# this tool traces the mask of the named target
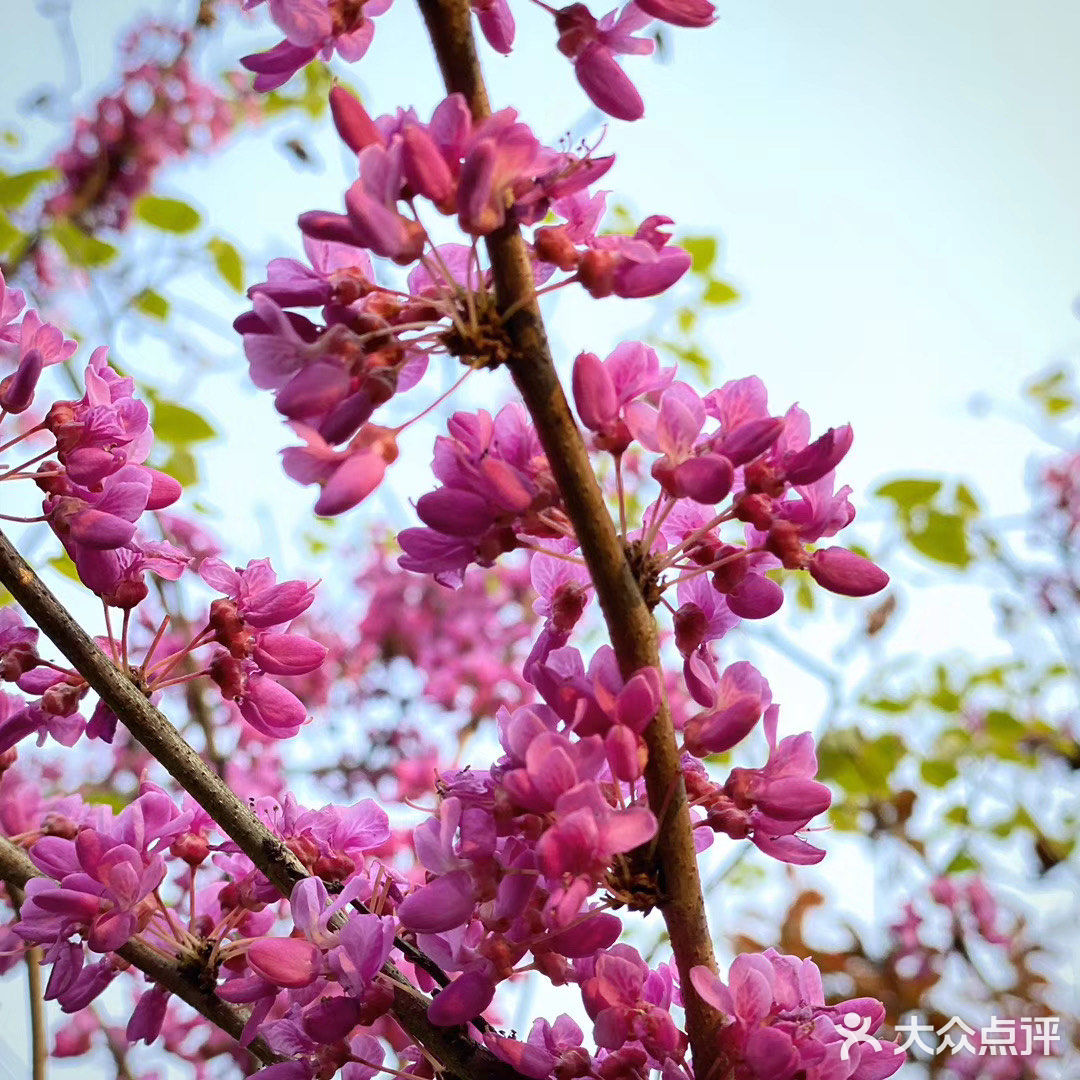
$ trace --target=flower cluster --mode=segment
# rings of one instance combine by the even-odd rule
[[[678,27],[703,28],[715,20],[715,8],[709,0],[633,0],[597,19],[586,5],[579,2],[557,9],[543,3],[538,4],[553,17],[557,49],[572,63],[577,81],[596,107],[615,118],[628,121],[640,119],[646,110],[641,95],[615,58],[620,55],[650,55],[656,47],[652,37],[634,35],[656,19]],[[336,54],[350,63],[360,60],[370,47],[376,30],[372,19],[388,11],[393,0],[356,3],[349,0],[270,0],[270,15],[285,37],[271,49],[243,57],[241,63],[255,75],[254,90],[261,92],[273,91],[318,57],[328,60]],[[499,53],[510,54],[514,43],[516,25],[507,0],[469,0],[469,5],[489,45]],[[245,8],[252,9],[265,0],[247,0]]]
[[[186,55],[192,33],[152,22],[134,31],[123,46],[126,61],[121,89],[98,100],[93,117],[77,119],[73,141],[56,156],[55,164],[62,174],[63,188],[47,200],[45,210],[52,217],[71,217],[92,230],[101,227],[121,229],[129,222],[133,201],[148,190],[160,167],[169,160],[206,149],[221,140],[234,124],[230,104],[196,76]],[[138,56],[151,40],[159,40],[173,55],[167,62]]]
[[[236,320],[255,385],[274,391],[276,407],[306,444],[284,451],[284,470],[299,483],[319,485],[316,514],[337,515],[355,506],[378,487],[398,453],[397,438],[410,421],[391,429],[370,421],[377,408],[421,381],[432,355],[451,354],[473,368],[501,364],[508,344],[477,242],[509,220],[530,226],[556,214],[556,223],[538,225],[530,252],[536,281],[546,292],[579,282],[593,296],[648,297],[665,290],[689,270],[690,255],[669,242],[668,217],[649,217],[632,237],[599,233],[605,198],[585,191],[614,161],[545,148],[509,108],[475,126],[461,95],[447,97],[425,126],[411,110],[372,120],[357,100],[338,86],[331,93],[331,105],[342,139],[357,153],[360,177],[345,194],[346,214],[312,210],[299,218],[311,267],[286,258],[272,261],[266,281],[250,287],[253,309]],[[435,244],[417,213],[417,200],[423,197],[441,214],[453,214],[472,244]],[[405,292],[377,283],[369,253],[413,266]],[[321,307],[321,322],[289,309]]]
[[[692,973],[693,984],[702,997],[728,1018],[718,1037],[718,1051],[723,1059],[736,1064],[736,1075],[751,1080],[788,1080],[799,1075],[857,1080],[880,1080],[895,1073],[905,1061],[893,1042],[878,1040],[874,1043],[848,1040],[844,1033],[856,1030],[873,1035],[884,1022],[884,1006],[870,998],[851,999],[829,1007],[825,1003],[820,973],[813,961],[797,959],[770,949],[763,954],[745,954],[734,959],[727,985],[706,968],[698,967]]]
[[[45,494],[39,518],[10,517],[16,521],[45,521],[63,545],[83,583],[107,606],[125,612],[120,642],[109,633],[108,648],[132,670],[136,670],[147,694],[208,675],[255,729],[275,739],[293,736],[307,719],[303,703],[270,676],[299,676],[317,669],[327,654],[323,645],[284,629],[313,602],[313,589],[299,580],[279,584],[266,559],[237,571],[204,554],[197,558],[165,539],[151,540],[138,528],[145,515],[172,505],[181,495],[181,486],[170,476],[145,464],[155,441],[146,405],[135,397],[133,378],[120,376],[109,365],[104,347],[92,353],[84,373],[86,389],[81,399],[54,401],[39,420],[2,444],[0,450],[13,452],[29,441],[49,437],[48,448],[0,471],[0,483],[30,481]],[[79,673],[43,660],[36,652],[37,631],[24,627],[11,610],[0,611],[0,669],[3,679],[40,698],[27,703],[6,694],[0,732],[0,749],[6,749],[34,731],[70,746],[84,733],[111,742],[117,718],[100,702],[88,727],[77,709],[89,686]],[[71,357],[77,347],[31,309],[16,323],[25,302],[22,292],[8,289],[0,275],[0,351],[16,368],[0,382],[1,417],[21,417],[31,409],[43,370]],[[148,598],[147,572],[162,581],[175,581],[196,565],[202,580],[226,596],[210,605],[204,626],[187,642],[165,635],[168,618],[161,622],[138,666],[130,662],[128,633],[132,612]],[[213,642],[220,647],[204,668],[192,659],[196,650]]]

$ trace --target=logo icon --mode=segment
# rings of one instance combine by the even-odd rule
[[[843,1043],[840,1053],[841,1060],[848,1061],[851,1047],[859,1043],[868,1044],[876,1051],[881,1051],[881,1042],[868,1033],[872,1022],[870,1016],[862,1016],[857,1012],[849,1011],[842,1017],[842,1024],[837,1025],[837,1031],[843,1036]]]

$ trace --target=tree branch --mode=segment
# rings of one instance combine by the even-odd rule
[[[215,995],[198,989],[176,963],[168,960],[155,950],[137,940],[132,940],[114,952],[122,958],[189,1005],[234,1038],[239,1039],[247,1018],[246,1013],[223,1001]],[[42,876],[24,852],[5,837],[0,837],[0,877],[11,887],[22,890],[30,879]],[[272,1050],[259,1036],[246,1049],[263,1064],[281,1063],[290,1059]]]
[[[38,626],[114,712],[133,735],[252,861],[284,898],[289,899],[296,884],[309,876],[297,857],[252,812],[192,748],[169,721],[116,666],[78,624],[0,531],[0,581]],[[428,997],[413,987],[397,966],[388,961],[382,970],[394,983],[395,1001],[392,1013],[411,1038],[428,1050],[450,1076],[465,1080],[525,1080],[520,1074],[459,1028],[438,1027],[427,1020]],[[419,949],[398,937],[396,944],[410,962],[423,968],[444,984],[447,976]],[[365,912],[363,905],[354,904],[358,911]],[[345,924],[341,916],[334,928]],[[479,1017],[477,1027],[487,1027]]]
[[[514,347],[508,365],[538,433],[587,564],[624,678],[642,667],[659,667],[656,625],[631,568],[595,476],[583,441],[558,378],[535,293],[532,270],[518,225],[510,221],[486,239],[500,311],[514,310],[504,325]],[[694,992],[688,973],[698,964],[716,970],[692,834],[692,824],[670,711],[665,702],[645,733],[648,755],[645,777],[650,807],[658,817],[660,833],[655,845],[665,899],[661,905],[680,976],[686,1006],[687,1028],[697,1075],[706,1076],[716,1055],[715,1034],[721,1017]],[[448,92],[464,94],[476,122],[486,118],[491,112],[472,33],[470,11],[466,0],[418,0]]]

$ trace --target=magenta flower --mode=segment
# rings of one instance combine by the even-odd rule
[[[120,376],[108,365],[106,347],[94,351],[84,371],[85,393],[79,402],[58,402],[51,407],[46,417],[46,425],[56,438],[58,458],[75,484],[96,488],[108,476],[128,464],[141,464],[149,454],[154,438],[146,405],[134,398],[134,379]]]
[[[536,1080],[543,1080],[551,1075],[582,1076],[586,1074],[590,1064],[590,1056],[583,1046],[583,1031],[569,1016],[562,1014],[552,1023],[542,1018],[534,1019],[527,1041],[522,1042],[492,1033],[485,1035],[485,1041],[490,1049],[519,1072]]]
[[[630,121],[640,119],[644,114],[644,104],[639,93],[614,59],[617,54],[649,55],[656,45],[650,38],[633,37],[634,33],[650,22],[651,17],[635,3],[628,3],[620,14],[616,9],[606,15],[598,22],[583,3],[575,3],[556,12],[554,21],[559,32],[558,49],[573,62],[579,83],[596,106],[615,118]]]
[[[726,752],[747,737],[771,702],[771,693],[767,682],[753,666],[746,662],[738,662],[729,666],[711,688],[711,699],[706,710],[694,716],[687,722],[684,734],[687,750],[696,757]]]
[[[321,952],[315,944],[303,938],[263,936],[255,939],[248,947],[245,955],[249,966],[262,978],[276,986],[291,989],[302,989],[315,981],[321,971]]]
[[[884,1006],[870,998],[851,999],[829,1007],[825,1003],[820,974],[814,962],[783,955],[771,949],[762,954],[742,954],[732,963],[727,985],[706,967],[695,967],[690,974],[693,985],[702,998],[729,1019],[718,1035],[718,1051],[731,1069],[751,1080],[790,1080],[799,1074],[814,1080],[882,1080],[896,1072],[906,1060],[893,1043],[879,1040],[879,1049],[865,1042],[848,1043],[842,1032],[870,1023],[864,1030],[873,1035],[884,1022]]]
[[[84,827],[72,841],[50,836],[38,841],[29,854],[35,863],[49,878],[33,879],[27,886],[27,899],[15,931],[28,941],[46,945],[84,933],[90,948],[100,953],[117,949],[147,924],[157,906],[152,894],[166,876],[163,857],[148,850],[155,840],[160,843],[175,828],[176,810],[167,799],[159,808],[157,795],[144,795],[118,818],[106,832]],[[172,820],[162,814],[166,802],[173,815]]]
[[[826,853],[797,835],[813,818],[827,809],[831,802],[831,794],[826,786],[816,781],[817,763],[812,736],[808,733],[787,737],[776,743],[779,706],[771,705],[765,710],[764,727],[769,749],[766,765],[760,769],[734,768],[718,796],[706,800],[709,810],[706,822],[709,827],[737,839],[748,837],[763,852],[781,861],[801,865],[819,863]]]
[[[213,558],[204,560],[198,573],[206,583],[232,600],[238,614],[252,627],[263,629],[288,623],[305,611],[314,600],[314,588],[297,579],[279,584],[268,559],[252,560],[243,568],[230,568],[220,559]]]
[[[707,0],[637,0],[638,4],[650,17],[661,20],[680,27],[699,28],[709,26],[715,19],[715,6]]]
[[[14,325],[14,321],[22,311],[25,306],[25,295],[22,290],[7,287],[2,271],[0,271],[0,341],[9,344],[18,344],[22,330]]]
[[[364,424],[345,450],[334,450],[318,432],[298,423],[292,423],[293,430],[305,440],[306,447],[289,447],[282,451],[285,473],[301,484],[319,484],[321,491],[313,511],[320,516],[335,516],[355,506],[369,495],[381,484],[388,466],[397,458],[398,450],[394,431],[371,424]]]
[[[0,409],[15,414],[23,412],[31,405],[40,375],[45,368],[66,360],[75,352],[78,343],[66,339],[57,327],[44,323],[35,311],[29,310],[23,317],[17,340],[12,337],[12,344],[17,345],[16,372],[0,380]],[[7,320],[15,307],[15,301],[23,299],[20,291],[9,292],[0,279],[0,334],[2,334]]]
[[[860,597],[874,594],[886,587],[889,581],[889,575],[867,559],[841,547],[831,547],[815,551],[809,558],[808,569],[814,580],[828,590],[842,595]]]
[[[610,865],[614,855],[629,851],[653,838],[657,829],[656,819],[647,807],[636,806],[616,811],[605,801],[596,782],[583,782],[560,796],[555,805],[555,824],[544,833],[537,845],[537,858],[540,869],[550,880],[557,881],[568,875],[572,877],[580,875],[601,879]]]
[[[364,56],[374,36],[374,26],[370,18],[389,11],[392,0],[369,0],[361,4],[348,3],[343,0],[270,0],[271,16],[286,38],[272,49],[240,58],[242,65],[255,74],[254,89],[262,93],[276,89],[319,55],[328,61],[335,52],[348,62],[356,62]]]

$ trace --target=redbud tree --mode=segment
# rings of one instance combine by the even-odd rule
[[[16,603],[0,609],[0,874],[8,907],[0,966],[27,965],[34,994],[72,1015],[51,1051],[77,1057],[103,1033],[122,1076],[136,1042],[157,1043],[200,1076],[255,1075],[271,1080],[372,1077],[879,1080],[905,1060],[881,1030],[886,1007],[872,995],[827,1005],[819,967],[808,956],[751,947],[720,971],[699,868],[700,854],[717,842],[793,867],[827,858],[814,833],[832,800],[797,708],[781,714],[764,674],[744,659],[720,664],[717,643],[742,623],[770,619],[785,603],[780,570],[844,598],[876,595],[889,581],[878,565],[834,539],[856,516],[835,475],[852,444],[852,428],[816,426],[799,407],[773,408],[753,374],[700,392],[646,342],[624,341],[603,358],[580,339],[573,359],[553,357],[544,321],[545,297],[568,288],[614,305],[664,295],[692,268],[662,213],[621,232],[606,228],[608,147],[545,145],[512,106],[488,101],[475,31],[498,53],[512,52],[515,21],[506,1],[420,0],[420,14],[447,94],[428,108],[369,101],[321,81],[319,59],[361,64],[388,2],[270,0],[281,43],[241,58],[254,80],[223,93],[201,83],[185,56],[214,13],[203,3],[194,30],[158,32],[175,46],[166,62],[129,55],[120,92],[103,99],[58,159],[36,222],[9,244],[9,282],[0,281],[0,481],[3,492],[0,580]],[[340,581],[280,580],[268,558],[237,566],[184,498],[185,458],[160,440],[171,412],[90,342],[87,357],[36,301],[62,257],[89,270],[108,261],[100,234],[140,218],[183,233],[186,206],[148,194],[161,165],[225,139],[241,121],[324,98],[356,172],[338,207],[309,209],[297,222],[308,261],[274,258],[234,327],[255,387],[268,392],[290,431],[283,472],[315,490],[315,515],[346,516],[393,478],[401,435],[419,421],[444,416],[428,482],[408,494],[415,523],[338,568]],[[554,41],[587,97],[613,119],[612,148],[645,107],[619,57],[652,52],[654,22],[705,33],[715,17],[708,0],[638,0],[598,19],[583,3],[551,10]],[[322,778],[341,796],[333,805],[306,806],[287,767],[287,744],[354,705],[358,674],[384,664],[381,696],[404,703],[388,727],[352,729]],[[21,539],[40,523],[61,543],[81,592],[64,603],[46,585]],[[531,978],[589,1022],[560,1011],[509,1029],[507,990]],[[355,640],[334,624],[330,598],[357,585],[369,601]],[[971,885],[961,899],[938,886],[936,902],[970,906],[992,941],[992,901]],[[627,940],[642,920],[664,923],[664,950],[646,957]],[[236,249],[219,236],[207,248],[226,281],[243,275]],[[132,1003],[126,1028],[106,1024],[93,1003],[118,992]],[[395,685],[395,657],[419,672],[424,711]],[[485,728],[486,761],[444,753]],[[166,298],[148,285],[133,295],[144,314],[159,315]],[[453,410],[464,383],[498,407]],[[446,727],[443,749],[427,729],[433,704]],[[105,759],[110,783],[95,789],[95,762]],[[294,76],[307,80],[307,96],[287,97]],[[393,45],[417,62],[418,39]],[[853,1026],[878,1039],[851,1045]]]

